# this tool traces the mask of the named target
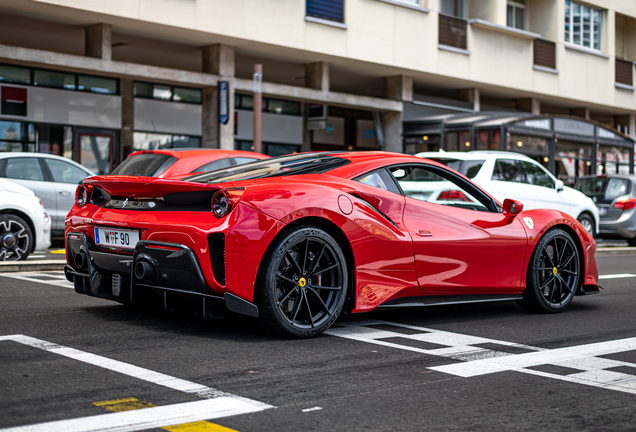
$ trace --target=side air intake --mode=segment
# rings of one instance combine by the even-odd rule
[[[225,237],[223,233],[215,233],[208,236],[209,251],[212,268],[215,279],[221,286],[225,286]]]

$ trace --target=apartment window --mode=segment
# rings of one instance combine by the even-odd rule
[[[440,3],[441,8],[440,12],[444,14],[454,16],[460,18],[465,18],[465,13],[466,9],[465,4],[465,0],[441,0],[441,5]]]
[[[25,84],[31,84],[31,78],[30,69],[28,68],[15,67],[13,66],[0,65],[0,82],[4,83]]]
[[[507,26],[523,30],[527,27],[525,25],[526,7],[525,0],[513,0],[515,1],[508,0],[507,5]]]
[[[306,0],[306,15],[338,22],[344,22],[344,0]]]
[[[160,84],[141,82],[135,81],[133,91],[135,97],[160,100],[185,103],[200,104],[202,103],[202,91],[199,89],[189,88]]]
[[[301,116],[301,104],[298,102],[269,98],[265,97],[262,101],[262,112],[276,114]],[[253,95],[235,94],[235,108],[249,111],[253,110]]]
[[[71,90],[75,90],[76,86],[74,74],[43,70],[35,70],[33,84],[36,86],[50,87]]]
[[[118,94],[118,90],[119,80],[115,78],[110,78],[40,69],[7,65],[0,65],[0,83],[7,83],[38,86],[68,90],[76,90],[95,93],[114,95]]]
[[[602,11],[573,1],[566,0],[565,5],[565,41],[577,45],[596,50],[602,50],[601,38],[602,28]]]

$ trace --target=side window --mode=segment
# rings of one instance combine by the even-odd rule
[[[5,171],[6,177],[12,179],[44,181],[44,177],[38,158],[11,158],[7,160]]]
[[[234,157],[236,158],[232,158],[236,165],[239,165],[251,162],[258,160],[259,159],[254,158],[242,157]]]
[[[465,181],[452,175],[450,172],[446,175],[438,168],[431,168],[419,166],[401,166],[389,168],[391,173],[397,181],[407,197],[436,204],[458,207],[471,210],[488,211],[487,202],[485,196],[478,199],[467,190]]]
[[[516,160],[497,159],[495,163],[495,167],[493,171],[492,180],[506,181],[508,182],[525,183],[526,181],[518,163]]]
[[[77,184],[89,175],[86,172],[75,166],[69,163],[62,161],[51,159],[44,159],[44,160],[52,174],[54,182],[70,183]]]
[[[550,188],[554,188],[555,186],[554,182],[545,170],[541,167],[531,162],[525,161],[520,161],[526,176],[528,183],[536,186],[540,186]]]
[[[222,168],[231,167],[231,162],[229,158],[222,158],[224,159],[219,159],[208,163],[192,171],[192,173],[199,172],[206,172],[216,170]]]
[[[356,178],[355,180],[364,184],[399,194],[401,193],[397,187],[394,181],[386,170],[382,168],[363,175]]]

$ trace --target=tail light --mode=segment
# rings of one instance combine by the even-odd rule
[[[614,202],[613,208],[617,208],[622,210],[625,211],[633,208],[636,207],[636,199],[628,199],[626,200],[622,200],[615,203]]]
[[[445,200],[452,201],[460,201],[471,202],[472,200],[467,197],[462,191],[456,190],[448,190],[450,191],[445,191],[441,192],[437,199],[439,201]]]
[[[239,202],[244,192],[244,188],[229,188],[220,190],[214,193],[211,200],[211,209],[216,218],[224,218]]]
[[[76,193],[76,202],[79,207],[83,207],[85,205],[89,202],[91,188],[87,185],[81,185],[77,188]]]

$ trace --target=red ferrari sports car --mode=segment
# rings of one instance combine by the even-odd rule
[[[551,210],[523,211],[521,203],[508,199],[502,204],[464,176],[436,162],[401,154],[378,152],[320,152],[282,156],[174,180],[143,177],[109,176],[87,178],[78,188],[76,203],[66,219],[67,278],[74,283],[76,292],[135,305],[156,304],[168,310],[190,307],[209,319],[231,312],[246,315],[271,331],[298,337],[316,336],[331,326],[341,313],[359,313],[376,309],[517,299],[527,309],[554,313],[565,309],[575,296],[599,292],[595,242],[580,224],[567,214]],[[418,200],[404,193],[400,183],[411,182],[449,182],[448,195],[427,203],[425,188],[418,188]]]
[[[111,174],[116,175],[125,175],[144,176],[165,178],[198,172],[210,171],[268,158],[269,156],[259,153],[237,150],[230,150],[195,148],[184,148],[182,149],[163,149],[136,151],[130,154],[125,161],[118,166]]]

